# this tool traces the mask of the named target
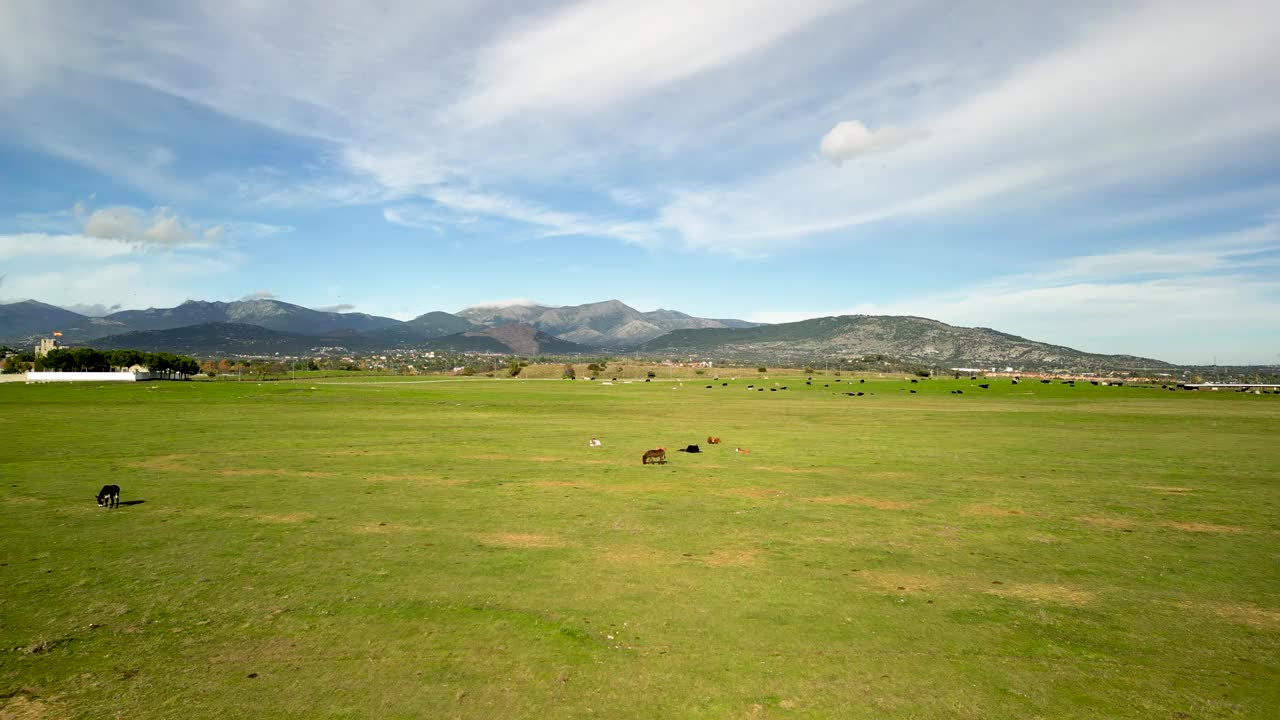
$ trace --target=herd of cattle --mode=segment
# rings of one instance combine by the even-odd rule
[[[642,464],[660,464],[666,462],[666,450],[663,446],[646,451],[642,456]],[[690,444],[685,447],[676,449],[678,452],[695,453],[702,453],[700,446],[695,444]],[[708,445],[716,445],[722,443],[721,437],[716,436],[708,436],[706,441]],[[751,454],[748,449],[740,447],[735,447],[735,453],[742,454]]]

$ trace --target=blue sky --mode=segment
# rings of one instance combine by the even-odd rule
[[[701,316],[776,321],[854,312],[922,315],[961,325],[984,326],[1090,351],[1140,354],[1178,362],[1280,363],[1280,9],[1270,0],[1131,3],[704,0],[541,2],[91,2],[8,0],[0,12],[0,302],[32,298],[88,312],[268,296],[300,304],[409,318],[427,311],[520,299],[567,305],[616,298],[645,310],[666,306]]]

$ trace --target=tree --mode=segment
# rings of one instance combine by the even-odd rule
[[[587,366],[588,371],[593,374],[598,374],[604,369],[600,364],[592,363]]]
[[[25,369],[25,363],[21,361],[17,355],[12,355],[5,359],[3,370],[3,374],[14,374],[23,372]]]
[[[514,359],[510,361],[507,369],[510,376],[512,377],[516,377],[520,374],[522,367],[519,360]]]
[[[651,379],[656,378],[656,372],[652,371],[648,371],[646,374],[647,378]]]
[[[763,373],[768,372],[767,366],[766,368],[762,366],[757,368],[757,372]]]
[[[571,380],[576,379],[576,375],[574,367],[571,363],[566,363],[563,372],[562,377],[565,379],[569,379]]]

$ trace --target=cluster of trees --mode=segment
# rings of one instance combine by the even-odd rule
[[[173,371],[193,375],[200,373],[200,364],[192,358],[166,352],[150,353],[134,350],[119,350],[101,351],[90,348],[58,348],[52,350],[36,362],[46,370],[69,372],[77,371],[100,372],[109,371],[113,368],[125,368],[135,365],[142,365],[152,372]]]

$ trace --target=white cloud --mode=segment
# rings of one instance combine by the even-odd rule
[[[829,0],[704,0],[694,3],[677,0],[656,0],[641,4],[626,0],[592,0],[573,4],[549,16],[518,25],[480,53],[471,89],[457,106],[457,114],[471,125],[487,125],[530,111],[557,114],[617,108],[691,76],[725,66],[776,43],[810,23],[845,8],[852,3]]]
[[[241,300],[250,301],[248,300],[269,299],[277,299],[277,296],[269,290],[261,289],[248,294],[242,297]]]
[[[509,299],[480,302],[472,305],[467,308],[494,308],[523,307],[544,306],[544,304],[534,300],[526,298],[513,298]]]
[[[218,239],[223,231],[213,228],[201,229],[198,225],[182,221],[170,208],[162,207],[154,209],[149,216],[138,209],[121,206],[115,206],[94,211],[85,222],[83,233],[89,237],[128,242],[150,247],[167,248],[196,245]]]
[[[123,305],[117,304],[108,306],[98,303],[80,304],[79,303],[61,306],[65,309],[90,317],[103,317],[123,309]]]
[[[64,260],[104,259],[132,254],[136,252],[136,246],[132,243],[120,240],[107,240],[79,235],[53,235],[42,233],[24,233],[20,234],[0,235],[0,261],[21,258],[54,258]]]
[[[319,311],[326,312],[343,313],[350,312],[356,309],[355,305],[347,303],[333,305],[314,308]]]
[[[844,161],[857,156],[871,155],[890,151],[907,143],[925,136],[923,131],[914,129],[886,126],[874,131],[869,130],[865,125],[857,121],[841,121],[822,137],[819,148],[822,155],[838,167]]]

